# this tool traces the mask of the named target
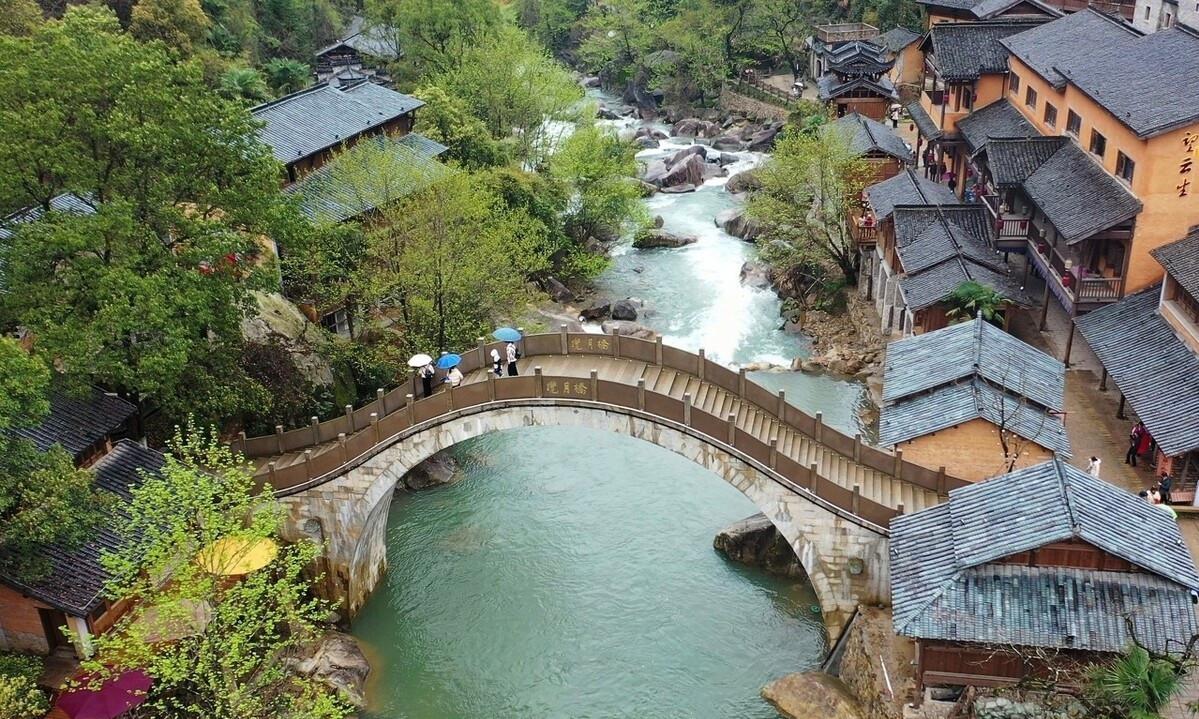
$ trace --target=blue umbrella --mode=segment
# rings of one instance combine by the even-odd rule
[[[508,342],[516,342],[520,340],[522,336],[519,331],[510,327],[503,327],[496,329],[493,333],[493,337],[499,341]]]
[[[461,363],[461,357],[456,354],[443,354],[438,359],[436,365],[439,369],[447,370],[457,366]]]

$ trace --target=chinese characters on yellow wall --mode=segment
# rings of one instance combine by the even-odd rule
[[[571,337],[569,344],[569,349],[573,352],[594,352],[596,351],[607,352],[611,350],[611,341],[605,337]]]
[[[1191,132],[1186,132],[1182,139],[1185,151],[1179,165],[1179,174],[1181,181],[1176,187],[1179,197],[1186,197],[1191,194],[1191,174],[1194,166],[1199,157],[1199,134]]]
[[[572,381],[568,380],[548,379],[544,385],[544,394],[549,396],[562,397],[568,397],[589,398],[590,394],[590,389],[589,382],[584,380]]]

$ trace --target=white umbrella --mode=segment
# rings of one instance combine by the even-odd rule
[[[433,362],[433,359],[428,354],[416,354],[409,359],[407,365],[412,368],[418,368],[423,367]]]

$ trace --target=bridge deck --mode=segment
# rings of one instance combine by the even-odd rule
[[[546,376],[589,378],[591,370],[597,370],[597,379],[635,386],[640,378],[645,380],[645,389],[681,400],[689,392],[693,406],[723,419],[735,414],[737,428],[764,442],[776,437],[778,452],[805,467],[816,466],[820,476],[848,490],[858,487],[862,497],[889,508],[912,512],[937,504],[939,500],[937,492],[866,466],[783,424],[766,412],[712,382],[701,380],[697,376],[665,366],[636,360],[592,355],[537,355],[521,362],[521,373],[531,374],[538,365]],[[306,460],[303,451],[255,459],[260,467],[273,460],[279,469]],[[487,369],[475,369],[465,376],[463,384],[468,385],[487,381]],[[312,448],[312,457],[337,448],[337,443],[329,442]]]

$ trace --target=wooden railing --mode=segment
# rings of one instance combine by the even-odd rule
[[[879,36],[879,29],[866,23],[841,23],[837,24],[816,26],[816,37],[825,44],[845,42],[857,40],[872,40]]]
[[[763,102],[774,105],[788,110],[792,109],[797,98],[792,97],[789,93],[778,88],[758,78],[734,78],[725,81],[725,87],[732,92]]]
[[[1123,277],[1106,277],[1095,275],[1083,276],[1076,273],[1076,267],[1067,268],[1065,259],[1051,246],[1041,241],[1031,241],[1030,246],[1048,267],[1053,281],[1076,303],[1100,303],[1115,302],[1121,298],[1123,287]],[[1069,276],[1068,283],[1063,280]]]
[[[897,511],[874,503],[820,474],[815,466],[805,467],[776,451],[773,437],[752,437],[729,421],[690,405],[688,395],[682,400],[646,389],[643,380],[630,384],[601,379],[591,370],[589,378],[544,376],[537,370],[534,375],[497,379],[489,373],[487,380],[445,389],[416,401],[408,383],[389,392],[379,389],[374,400],[356,409],[348,405],[341,417],[286,431],[279,425],[275,434],[256,437],[239,436],[230,446],[250,458],[271,458],[290,453],[295,461],[285,465],[269,460],[258,469],[257,479],[286,494],[326,482],[401,439],[459,416],[499,406],[526,404],[579,404],[635,412],[675,424],[743,454],[769,468],[787,482],[865,520],[883,527]],[[851,437],[825,425],[820,414],[813,416],[788,403],[782,390],[775,394],[746,378],[745,370],[735,372],[706,358],[702,350],[696,354],[641,338],[563,332],[529,335],[521,341],[528,366],[540,355],[602,356],[646,362],[683,372],[731,393],[784,426],[846,458],[892,478],[941,494],[970,482],[903,460],[902,451],[891,453],[864,443],[860,434]],[[464,353],[460,370],[467,373],[484,366],[489,350],[502,344],[481,342],[476,349]]]
[[[867,225],[862,222],[861,218],[850,217],[848,221],[850,233],[857,244],[876,244],[878,237],[878,228],[876,224]]]
[[[1000,198],[995,195],[985,195],[980,198],[991,216],[999,239],[1026,239],[1029,235],[1030,217],[1010,217],[1003,213],[1000,204]]]

